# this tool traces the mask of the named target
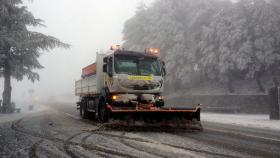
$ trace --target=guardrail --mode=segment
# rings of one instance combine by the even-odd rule
[[[167,105],[182,106],[191,104],[193,105],[198,103],[202,104],[202,111],[214,112],[229,113],[241,113],[262,114],[269,114],[269,112],[270,96],[267,94],[262,94],[258,95],[188,95],[184,96],[170,97],[166,96],[166,99],[165,104]]]

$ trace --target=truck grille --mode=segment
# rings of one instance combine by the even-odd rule
[[[145,85],[141,86],[137,85],[133,85],[131,88],[135,90],[151,90],[156,88],[156,86],[154,85]]]

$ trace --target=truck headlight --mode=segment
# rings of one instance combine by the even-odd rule
[[[155,100],[162,101],[164,100],[164,97],[162,96],[157,96],[156,95]]]
[[[112,100],[116,100],[118,98],[117,95],[113,95],[112,98]]]

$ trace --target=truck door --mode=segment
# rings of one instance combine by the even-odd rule
[[[107,73],[105,75],[105,84],[109,89],[109,91],[112,87],[113,81],[113,77],[112,79],[114,71],[113,70],[113,57],[111,56],[109,56],[107,60],[107,64],[106,62],[107,68]]]
[[[106,69],[108,70],[108,74],[111,78],[113,75],[113,58],[111,55],[108,59],[108,64],[107,62],[108,66],[107,64],[108,68]]]

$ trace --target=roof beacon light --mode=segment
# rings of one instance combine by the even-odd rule
[[[153,55],[158,56],[160,55],[160,49],[158,48],[150,48],[149,47],[148,52]]]
[[[112,45],[110,49],[110,50],[114,51],[121,50],[122,46],[121,48],[121,45]]]

